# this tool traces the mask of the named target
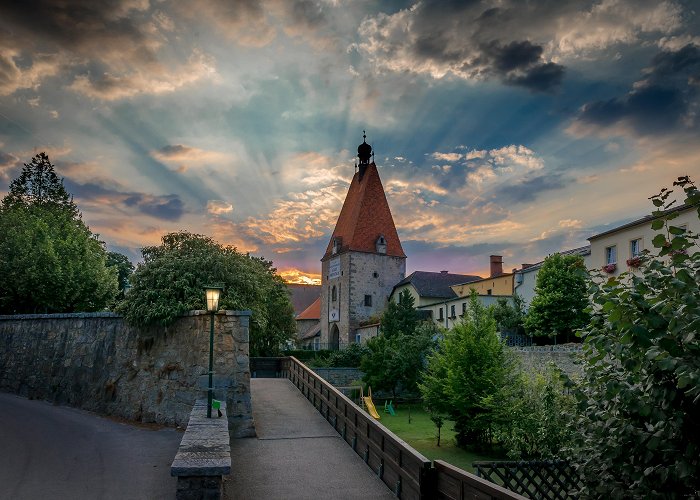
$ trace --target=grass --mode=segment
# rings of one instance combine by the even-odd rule
[[[477,461],[502,460],[501,456],[476,453],[457,447],[454,434],[452,421],[445,420],[441,433],[441,446],[437,447],[437,429],[435,425],[430,419],[428,414],[424,409],[414,406],[410,407],[411,424],[408,423],[409,413],[409,406],[404,405],[396,409],[396,417],[384,412],[383,405],[376,408],[381,416],[380,422],[422,454],[432,460],[439,459],[473,473],[472,462]]]

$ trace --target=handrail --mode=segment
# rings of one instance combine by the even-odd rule
[[[280,377],[289,379],[336,430],[340,435],[394,493],[398,497],[404,499],[430,500],[434,499],[459,500],[470,498],[479,498],[499,500],[524,500],[522,496],[440,460],[432,462],[379,422],[372,418],[348,397],[293,356],[276,359],[275,374]]]

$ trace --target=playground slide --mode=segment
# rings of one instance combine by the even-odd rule
[[[381,418],[379,414],[377,412],[374,404],[371,397],[367,396],[369,397],[362,397],[368,412],[372,417],[376,419],[380,419]]]

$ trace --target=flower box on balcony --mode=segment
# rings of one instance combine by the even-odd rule
[[[611,263],[603,266],[602,269],[604,271],[607,273],[611,274],[615,272],[617,267],[616,264],[617,263]]]

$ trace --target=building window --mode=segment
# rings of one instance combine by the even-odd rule
[[[455,305],[451,305],[451,318],[456,318],[456,314],[455,307],[456,307]]]
[[[373,275],[374,278],[378,278],[379,276],[378,272],[374,272]]]
[[[370,295],[365,295],[364,298],[364,305],[367,307],[371,307],[372,305],[372,296]]]
[[[361,334],[356,334],[355,338],[355,342],[358,344],[362,343],[361,342]]]
[[[337,290],[335,286],[333,286],[332,289],[331,294],[331,298],[332,302],[338,301],[337,300]]]
[[[319,337],[315,337],[314,339],[313,350],[317,351],[320,350],[320,339]]]
[[[612,264],[617,264],[616,246],[605,247],[605,264],[607,265]]]
[[[464,302],[462,304],[462,314],[463,316],[466,312],[467,308],[467,304],[468,303]]]
[[[487,295],[492,295],[492,289],[487,289]]]
[[[642,241],[640,237],[639,239],[635,239],[630,241],[630,257],[636,257],[640,255],[641,255],[642,245]]]
[[[441,306],[438,311],[438,320],[443,320],[444,318],[443,313],[443,309]]]

